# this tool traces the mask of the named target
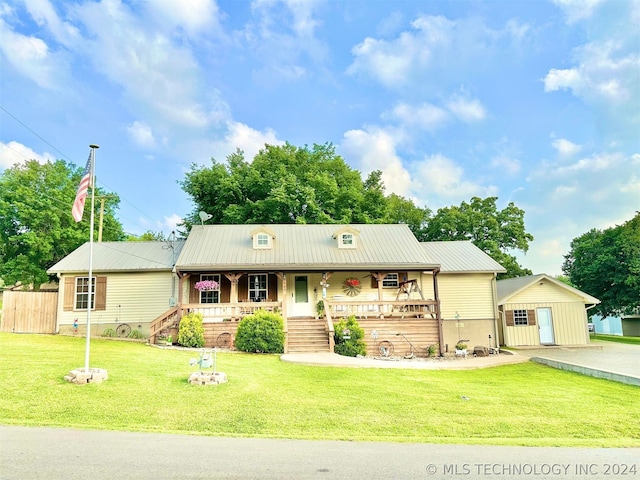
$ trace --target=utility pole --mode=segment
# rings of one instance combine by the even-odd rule
[[[115,196],[113,195],[105,195],[101,196],[95,197],[100,200],[100,208],[99,225],[98,238],[98,242],[102,241],[103,222],[104,210],[104,202],[106,198],[115,198]]]

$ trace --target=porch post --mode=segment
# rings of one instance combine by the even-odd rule
[[[442,358],[443,354],[443,345],[444,341],[443,330],[443,321],[441,315],[440,302],[439,298],[437,276],[440,272],[440,268],[436,268],[433,272],[433,278],[434,298],[436,302],[436,318],[438,325],[439,349],[439,354]]]
[[[231,284],[230,297],[230,303],[238,303],[238,284],[239,278],[243,275],[240,273],[224,273],[225,277],[229,280]]]
[[[378,300],[381,301],[383,300],[383,290],[382,283],[384,279],[387,275],[387,273],[373,272],[371,272],[371,275],[376,279],[378,288]],[[378,304],[380,314],[380,318],[384,318],[384,312],[383,314],[382,304]]]
[[[178,319],[178,323],[181,319],[182,315],[182,309],[184,293],[184,282],[189,279],[190,275],[189,273],[182,274],[179,272],[177,272],[179,278],[178,293],[178,304],[177,302],[178,309],[177,313]]]
[[[275,272],[275,274],[282,282],[282,307],[281,309],[282,313],[284,330],[285,340],[284,349],[284,353],[288,353],[288,332],[287,309],[287,285],[286,276],[284,272]]]

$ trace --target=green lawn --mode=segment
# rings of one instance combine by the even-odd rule
[[[91,341],[91,367],[107,368],[110,378],[104,383],[78,386],[65,382],[62,376],[84,364],[84,339],[59,336],[0,334],[0,424],[39,425],[95,429],[166,432],[228,436],[246,436],[374,441],[556,446],[640,447],[640,388],[588,377],[529,363],[470,371],[373,369],[307,367],[281,362],[278,357],[227,353],[218,355],[218,370],[228,374],[229,383],[212,388],[188,385],[189,361],[197,352],[159,349],[142,344],[96,339]]]
[[[640,345],[640,337],[628,337],[615,335],[597,334],[593,334],[590,336],[591,340],[599,340],[615,342],[620,343]]]

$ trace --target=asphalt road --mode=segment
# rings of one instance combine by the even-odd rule
[[[640,478],[640,449],[547,448],[474,446],[290,440],[243,438],[230,438],[122,432],[0,426],[0,479],[5,480],[44,480],[73,479],[106,480],[132,479],[139,480],[192,479],[341,479],[448,479],[498,479],[502,480],[577,479],[591,480]]]

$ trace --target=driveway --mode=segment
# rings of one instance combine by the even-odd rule
[[[603,341],[592,341],[590,347],[558,347],[554,346],[532,349],[518,349],[518,354],[528,357],[537,362],[601,378],[605,378],[635,385],[640,385],[640,346]]]

